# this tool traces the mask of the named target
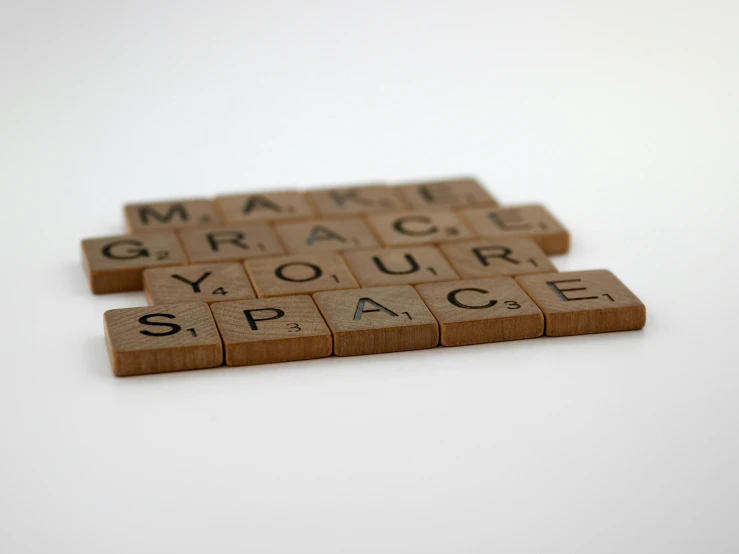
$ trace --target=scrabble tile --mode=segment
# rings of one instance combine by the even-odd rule
[[[216,209],[215,204],[212,200],[204,199],[192,199],[130,204],[124,206],[124,212],[128,228],[132,232],[174,230],[184,228],[221,224],[222,220]]]
[[[227,224],[261,223],[275,221],[288,221],[314,218],[316,215],[306,195],[295,191],[271,192],[257,194],[246,194],[221,196],[216,198],[217,206]]]
[[[278,298],[219,303],[212,306],[212,311],[224,344],[226,364],[230,366],[243,366],[267,363],[303,360],[326,357],[332,354],[332,336],[322,316],[309,296],[291,296]]]
[[[646,324],[646,307],[617,277],[607,270],[592,270],[558,273],[530,275],[516,278],[517,282],[539,307],[544,314],[546,323],[546,335],[551,336],[565,336],[641,329]]]
[[[460,210],[460,214],[479,236],[498,239],[507,238],[529,238],[535,241],[546,254],[563,254],[568,252],[570,240],[568,231],[541,205],[524,205],[515,207],[503,208],[472,208]]]
[[[546,273],[557,272],[556,268],[537,244],[531,240],[526,238],[512,239],[491,239],[477,239],[457,243],[443,244],[439,246],[442,252],[459,275],[464,279],[498,276],[514,276],[532,273]]]
[[[424,244],[433,244],[458,241],[477,237],[454,211],[446,209],[428,209],[426,210],[411,210],[380,214],[373,214],[366,216],[371,227],[385,246],[406,246]]]
[[[481,206],[497,206],[497,202],[475,178],[457,178],[453,179],[438,180],[398,184],[397,190],[412,208],[454,207]]]
[[[357,288],[359,285],[339,254],[331,252],[315,252],[265,259],[248,260],[245,264],[246,270],[259,298],[306,294],[310,294],[320,291]]]
[[[238,263],[223,263],[219,264],[191,265],[162,268],[152,268],[144,271],[144,289],[150,305],[177,303],[198,302],[209,303],[237,300],[252,299],[256,297],[242,265]]]
[[[338,251],[377,247],[381,245],[365,222],[359,218],[350,218],[346,217],[299,222],[292,222],[275,224],[275,230],[289,253],[315,252],[322,251]]]
[[[438,345],[439,337],[439,329],[436,320],[413,288],[409,286],[368,288],[340,291],[321,292],[314,295],[314,299],[330,328],[334,338],[334,355],[339,356],[350,356],[432,348]]]
[[[316,207],[318,214],[323,217],[350,216],[354,215],[402,209],[407,207],[406,203],[394,188],[384,185],[365,185],[359,186],[325,189],[310,191],[308,195]]]
[[[476,279],[418,285],[416,289],[439,323],[441,344],[445,346],[458,346],[541,337],[544,332],[544,317],[541,311],[511,277],[494,277],[492,278]]]
[[[256,258],[284,255],[285,251],[275,233],[268,224],[256,224],[252,225],[228,226],[214,228],[178,231],[184,249],[192,264],[241,261]]]
[[[143,288],[143,272],[146,268],[187,264],[187,259],[174,232],[159,232],[85,239],[82,241],[83,263],[90,282],[92,293],[100,294],[138,290]]]
[[[453,280],[458,278],[456,273],[445,258],[435,246],[416,246],[385,249],[360,250],[344,253],[343,257],[356,277],[362,287],[372,287],[402,285],[411,285],[428,282]]]
[[[110,310],[104,313],[106,340],[113,370],[116,376],[128,376],[193,369],[209,368],[220,366],[223,360],[222,343],[210,310],[206,303],[185,303]]]

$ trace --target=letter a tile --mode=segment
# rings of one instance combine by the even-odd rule
[[[643,303],[612,273],[606,269],[521,276],[516,279],[520,285],[539,307],[544,314],[546,322],[546,336],[565,336],[641,329],[646,324],[646,309]]]
[[[254,194],[229,195],[217,197],[216,203],[227,224],[261,223],[275,221],[291,221],[303,219],[309,219],[315,217],[315,213],[305,194],[294,191]]]
[[[328,251],[341,251],[377,247],[381,245],[364,221],[359,218],[333,218],[312,221],[280,223],[275,224],[275,229],[289,253],[294,253]]]
[[[104,315],[106,338],[113,371],[118,376],[126,376],[194,369],[212,368],[223,364],[222,343],[210,310],[206,303],[187,303],[109,310]]]
[[[330,328],[334,337],[334,355],[339,356],[350,356],[432,348],[439,344],[439,328],[436,320],[413,288],[409,286],[396,286],[315,293],[314,299]]]
[[[332,352],[332,335],[310,296],[293,296],[287,297],[219,303],[212,306],[213,313],[224,343],[226,364],[230,366],[243,366],[267,363],[312,359],[330,356]]]

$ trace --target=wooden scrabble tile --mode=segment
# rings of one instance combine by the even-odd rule
[[[514,276],[532,273],[546,273],[557,272],[556,268],[537,244],[531,240],[526,238],[500,239],[489,238],[439,245],[440,249],[460,276],[464,279],[498,276]]]
[[[359,285],[339,254],[331,252],[313,252],[266,259],[248,260],[245,264],[248,275],[253,284],[259,298],[308,294],[321,291],[357,288]]]
[[[322,316],[309,296],[291,296],[278,298],[219,303],[212,306],[212,311],[224,342],[226,364],[230,366],[243,366],[267,363],[303,360],[326,357],[332,354],[332,336]]]
[[[477,237],[453,210],[445,209],[428,209],[426,210],[411,210],[379,214],[371,214],[367,216],[367,221],[385,246],[406,246],[424,244],[433,244],[458,241]]]
[[[279,223],[275,225],[275,230],[289,253],[295,253],[325,251],[338,251],[377,247],[381,245],[363,219],[346,217],[299,222]]]
[[[209,303],[238,300],[251,299],[256,297],[242,265],[238,263],[224,263],[220,264],[191,265],[162,268],[152,268],[144,271],[144,289],[150,305],[195,302],[204,302]]]
[[[432,348],[438,345],[439,337],[438,324],[415,290],[409,286],[396,286],[315,293],[314,299],[330,328],[334,338],[334,354],[338,356],[350,356]]]
[[[417,246],[386,249],[359,250],[343,253],[343,257],[356,277],[362,287],[370,287],[404,285],[411,285],[429,282],[453,280],[459,278],[449,263],[437,248],[433,246]]]
[[[402,209],[408,207],[395,188],[380,184],[335,188],[310,191],[308,194],[315,206],[319,215],[330,217],[346,216]]]
[[[285,192],[272,192],[257,194],[246,194],[221,196],[216,198],[217,206],[227,224],[261,223],[275,221],[287,221],[314,218],[316,214],[306,195],[296,191],[289,191]]]
[[[178,231],[184,249],[191,263],[195,264],[206,263],[241,261],[248,259],[284,255],[285,251],[275,233],[267,223],[250,225],[232,226],[192,230]]]
[[[222,343],[210,310],[206,303],[186,303],[110,310],[104,313],[106,340],[113,370],[116,376],[129,376],[183,370],[219,367],[223,360]]]
[[[141,290],[143,286],[143,272],[145,268],[187,264],[187,259],[174,232],[158,232],[85,239],[82,241],[83,263],[89,279],[92,292],[96,294]]]
[[[544,317],[541,311],[511,277],[494,277],[488,278],[419,285],[416,289],[439,323],[441,344],[445,346],[458,346],[541,337],[544,332]]]
[[[189,200],[179,200],[130,204],[124,206],[124,212],[128,228],[132,232],[173,230],[184,228],[221,224],[222,220],[216,209],[215,204],[212,200],[204,199],[191,199]]]
[[[515,207],[503,208],[472,208],[460,210],[460,214],[479,236],[498,239],[505,238],[530,238],[536,242],[546,254],[563,254],[569,251],[570,238],[568,231],[541,205],[524,205]]]
[[[482,206],[497,206],[497,202],[475,178],[457,178],[453,179],[437,180],[400,184],[396,188],[401,195],[408,203],[413,208]]]
[[[529,275],[516,278],[517,282],[539,307],[544,314],[546,322],[546,335],[551,336],[565,336],[641,329],[646,324],[646,307],[617,277],[607,270],[592,270],[558,273]]]

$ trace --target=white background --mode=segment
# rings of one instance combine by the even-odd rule
[[[736,553],[739,549],[737,278],[739,146],[739,45],[736,2],[229,2],[3,2],[0,13],[0,185],[2,189],[2,287],[0,413],[0,550],[4,553],[244,552],[267,553]],[[122,204],[129,201],[386,179],[397,180],[474,173],[505,203],[537,201],[546,204],[573,232],[572,253],[554,260],[561,270],[610,268],[647,304],[649,321],[644,332],[527,341],[407,353],[119,379],[112,376],[103,338],[103,310],[145,304],[142,292],[95,297],[88,291],[79,256],[79,240],[123,231]]]

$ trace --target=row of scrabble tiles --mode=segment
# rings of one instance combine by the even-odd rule
[[[92,291],[96,294],[140,290],[143,285],[143,271],[148,268],[188,264],[202,264],[262,259],[287,255],[321,255],[328,252],[343,252],[350,260],[363,257],[351,252],[438,244],[448,256],[454,244],[474,244],[475,240],[495,242],[505,246],[508,240],[525,251],[530,240],[536,242],[531,253],[522,252],[523,260],[534,260],[542,254],[562,254],[568,251],[570,242],[569,232],[541,205],[528,205],[506,208],[486,207],[455,210],[445,208],[404,210],[384,213],[289,222],[279,222],[192,228],[86,239],[82,241],[83,256]],[[457,268],[454,260],[450,259],[461,277],[472,276]],[[394,284],[382,282],[362,285]]]
[[[326,291],[313,294],[219,302],[210,305],[202,302],[163,304],[146,307],[111,310],[104,314],[107,342],[114,374],[123,376],[222,366],[241,366],[338,356],[351,356],[432,348],[438,346],[459,346],[549,336],[562,336],[641,329],[647,320],[645,306],[625,285],[608,270],[595,270],[563,273],[551,273],[438,282],[412,286],[407,285]]]
[[[294,191],[268,192],[219,196],[214,199],[195,199],[161,202],[128,204],[123,208],[130,232],[166,230],[221,224],[241,224],[351,216],[408,209],[441,208],[458,208],[476,206],[497,207],[497,202],[476,179],[469,178],[458,178],[396,185],[372,184],[326,188],[304,192]]]
[[[143,287],[150,304],[197,302],[211,303],[224,301],[285,296],[367,287],[410,285],[466,279],[557,272],[556,268],[543,251],[531,239],[510,239],[499,241],[492,239],[476,239],[469,241],[432,246],[418,246],[381,249],[364,249],[341,252],[322,252],[254,259],[239,263],[200,264],[144,269],[143,274]]]

